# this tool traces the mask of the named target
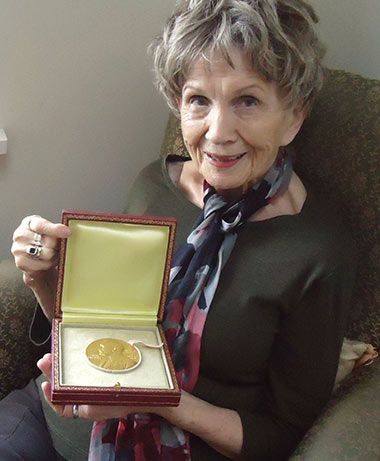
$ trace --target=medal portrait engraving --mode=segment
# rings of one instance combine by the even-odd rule
[[[131,371],[140,365],[141,361],[141,354],[139,349],[125,341],[119,339],[103,338],[94,341],[89,344],[86,349],[86,355],[91,365],[99,369],[107,372],[116,373]]]

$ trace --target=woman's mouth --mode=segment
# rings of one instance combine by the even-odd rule
[[[218,155],[205,152],[205,156],[206,156],[208,161],[214,166],[218,168],[229,168],[237,164],[239,160],[245,156],[247,152],[233,156]]]

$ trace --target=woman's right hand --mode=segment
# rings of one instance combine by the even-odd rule
[[[54,301],[57,283],[57,275],[58,247],[60,239],[69,237],[70,233],[70,229],[66,226],[62,224],[55,224],[37,215],[24,217],[19,227],[15,231],[13,235],[13,242],[11,251],[15,259],[15,264],[23,273],[24,283],[32,289],[43,311],[48,318],[52,320],[54,309]],[[40,240],[38,255],[31,255],[27,252],[34,246],[35,239]]]

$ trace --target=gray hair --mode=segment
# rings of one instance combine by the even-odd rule
[[[155,82],[159,90],[164,96],[170,108],[178,117],[177,98],[181,96],[182,88],[192,64],[201,57],[207,58],[216,52],[220,53],[232,67],[229,54],[233,48],[237,47],[247,53],[253,68],[267,80],[275,82],[278,86],[288,107],[298,107],[308,111],[323,83],[323,68],[321,63],[325,49],[319,40],[316,28],[318,18],[311,5],[304,0],[182,0],[177,2],[176,8],[164,27],[163,33],[157,37],[150,46],[150,50],[153,55]]]

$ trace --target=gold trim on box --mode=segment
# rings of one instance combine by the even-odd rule
[[[53,325],[54,330],[53,331],[53,345],[52,343],[53,354],[54,379],[55,387],[55,388],[59,389],[60,387],[60,374],[59,359],[60,355],[59,344],[59,322],[55,321]]]

